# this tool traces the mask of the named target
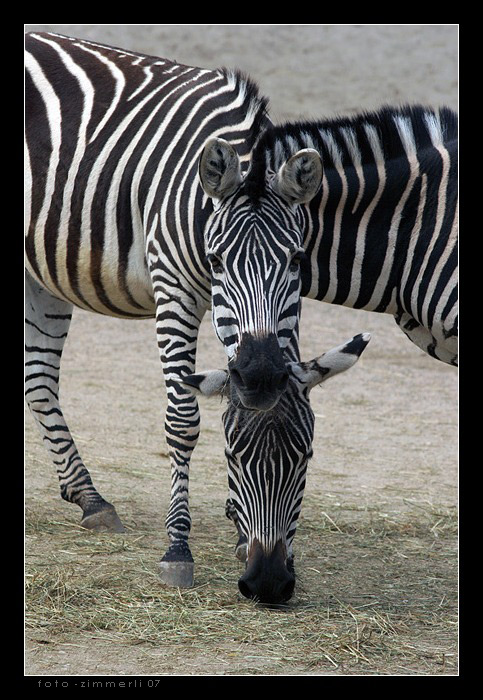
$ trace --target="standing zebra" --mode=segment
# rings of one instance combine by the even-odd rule
[[[240,272],[254,256],[247,238],[245,257],[241,258],[237,236],[240,227],[239,220],[248,221],[248,214],[269,201],[275,211],[293,212],[303,233],[303,239],[294,259],[301,267],[302,296],[355,308],[392,314],[400,327],[413,342],[431,356],[450,364],[457,364],[457,119],[448,108],[436,111],[417,106],[410,108],[385,108],[377,112],[329,121],[287,124],[267,128],[261,135],[252,154],[250,169],[244,179],[240,173],[232,147],[219,141],[217,146],[231,156],[232,173],[224,172],[224,178],[239,181],[234,195],[226,194],[206,224],[207,253],[212,265],[214,293],[220,301],[213,307],[216,329],[228,352],[232,379],[244,404],[250,407],[251,367],[246,361],[249,351],[243,352],[243,334],[249,323],[240,327],[239,321],[244,315],[255,325],[257,310],[253,288],[263,284],[247,271]],[[299,206],[303,195],[296,190],[305,181],[303,176],[321,178],[315,164],[319,155],[323,165],[322,186],[316,196]],[[301,149],[306,153],[306,160],[294,177],[288,173],[292,155]],[[244,297],[232,291],[233,280],[241,275],[246,280]]]
[[[361,334],[309,362],[300,362],[298,346],[298,331],[296,327],[284,354],[288,376],[287,388],[273,408],[265,411],[256,411],[244,408],[226,370],[213,370],[186,376],[183,381],[195,392],[208,396],[225,393],[228,397],[228,405],[223,417],[228,467],[229,497],[226,508],[227,515],[236,525],[239,536],[236,552],[237,557],[246,563],[246,568],[238,583],[240,592],[247,598],[254,598],[262,603],[283,603],[291,598],[295,583],[292,545],[303,499],[308,461],[311,457],[315,418],[308,399],[311,389],[331,377],[352,367],[357,361],[371,339],[369,333]]]
[[[46,33],[33,33],[26,36],[26,225],[26,398],[57,469],[63,499],[81,506],[83,527],[124,529],[114,507],[99,495],[80,456],[64,418],[58,396],[60,360],[74,307],[128,319],[155,317],[158,344],[167,393],[165,429],[171,462],[171,500],[166,522],[170,545],[164,557],[166,581],[187,586],[192,580],[192,558],[188,544],[191,521],[188,504],[188,467],[199,433],[198,401],[179,380],[194,372],[198,327],[212,300],[211,286],[217,265],[213,260],[211,275],[205,252],[204,226],[213,209],[234,192],[259,131],[268,125],[265,102],[252,82],[237,72],[204,70],[87,41]],[[267,408],[276,402],[289,381],[282,354],[297,321],[300,291],[299,257],[304,236],[295,213],[279,207],[276,195],[255,211],[243,211],[236,221],[242,235],[249,228],[260,247],[255,251],[258,279],[254,301],[255,318],[236,320],[255,356],[259,345],[265,354],[257,366],[251,357],[251,374],[263,373],[263,386],[249,388],[252,407]],[[291,158],[280,183],[290,191],[292,178],[304,168],[305,187],[300,201],[308,202],[320,185],[320,158],[302,151]],[[213,314],[218,335],[226,334],[224,300],[214,289]],[[233,283],[231,290],[245,294],[246,286]],[[243,240],[239,255],[252,252]],[[262,294],[273,289],[273,303]],[[202,187],[197,174],[199,161]],[[247,271],[254,272],[248,259]]]

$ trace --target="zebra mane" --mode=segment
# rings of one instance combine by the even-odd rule
[[[233,86],[233,90],[241,95],[246,106],[247,119],[251,122],[250,133],[245,139],[244,147],[251,151],[260,135],[270,123],[268,115],[268,108],[269,98],[260,95],[258,84],[247,74],[240,70],[223,67],[219,70]]]
[[[255,202],[264,191],[266,170],[271,170],[276,172],[287,158],[302,148],[313,148],[321,154],[324,168],[328,169],[353,165],[363,165],[400,157],[455,140],[458,134],[458,121],[456,113],[446,107],[434,109],[418,105],[410,106],[397,107],[385,106],[376,111],[366,112],[351,116],[340,116],[328,120],[291,122],[269,127],[262,132],[253,150],[251,164],[245,185],[246,192]]]

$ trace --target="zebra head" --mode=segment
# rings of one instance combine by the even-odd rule
[[[321,184],[322,166],[319,154],[314,149],[303,149],[285,161],[276,174],[269,171],[255,193],[251,173],[254,169],[253,162],[247,175],[243,175],[239,156],[233,147],[224,139],[212,138],[205,146],[200,159],[199,172],[201,184],[206,194],[213,199],[214,210],[205,227],[205,247],[212,274],[212,318],[216,332],[228,356],[231,385],[245,408],[270,411],[288,386],[289,376],[283,357],[283,350],[289,341],[298,318],[301,286],[300,263],[303,257],[303,230],[300,205],[312,200]]]
[[[283,603],[291,598],[295,584],[292,545],[304,493],[307,465],[311,456],[314,431],[314,415],[309,402],[310,390],[327,379],[350,368],[359,358],[371,337],[366,332],[356,336],[346,343],[309,362],[287,362],[288,386],[275,408],[264,412],[244,409],[231,385],[230,374],[227,370],[214,370],[184,377],[184,381],[193,392],[210,396],[221,393],[228,395],[228,406],[223,418],[225,433],[230,499],[234,512],[230,517],[234,520],[240,535],[237,556],[246,560],[246,569],[239,581],[239,590],[245,597],[272,604]]]

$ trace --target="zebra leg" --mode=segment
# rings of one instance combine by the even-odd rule
[[[229,497],[226,502],[225,511],[226,516],[234,523],[238,533],[239,538],[235,548],[235,555],[241,562],[246,562],[247,558],[247,543],[248,543],[246,535],[243,533],[235,506]]]
[[[163,293],[157,292],[157,336],[165,383],[167,398],[167,407],[165,417],[165,434],[170,456],[171,470],[171,490],[170,503],[165,523],[170,545],[160,563],[160,578],[163,583],[173,586],[188,587],[193,585],[194,562],[188,543],[191,526],[191,518],[189,508],[189,471],[190,459],[197,442],[200,430],[200,417],[197,399],[180,382],[181,378],[195,371],[196,346],[200,323],[206,308],[196,304],[188,297],[174,299],[171,291]]]
[[[25,364],[26,376],[26,400],[39,429],[44,443],[56,467],[59,479],[62,498],[81,507],[83,514],[81,525],[90,529],[123,532],[124,528],[113,506],[103,499],[94,487],[89,473],[81,459],[63,416],[58,397],[60,365],[61,357],[71,320],[72,305],[52,296],[27,273],[25,288],[26,322],[25,330],[26,346]]]

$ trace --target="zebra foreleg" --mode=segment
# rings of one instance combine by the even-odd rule
[[[91,529],[99,529],[122,532],[124,528],[113,506],[102,498],[93,485],[91,477],[83,463],[63,415],[58,396],[61,355],[71,322],[72,305],[52,296],[32,279],[27,272],[25,288],[26,321],[25,330],[26,347],[25,354],[25,364],[26,400],[39,429],[44,443],[57,469],[61,495],[64,500],[77,504],[83,511],[81,526]]]
[[[160,578],[162,582],[172,586],[189,587],[193,585],[194,563],[188,542],[191,528],[191,518],[189,508],[189,468],[191,456],[198,440],[200,429],[200,417],[197,399],[180,383],[181,378],[195,371],[196,346],[199,326],[205,311],[190,302],[170,299],[163,301],[163,296],[159,294],[157,306],[157,335],[167,394],[167,407],[165,417],[165,433],[171,462],[171,490],[170,503],[165,522],[170,545],[160,563]]]

